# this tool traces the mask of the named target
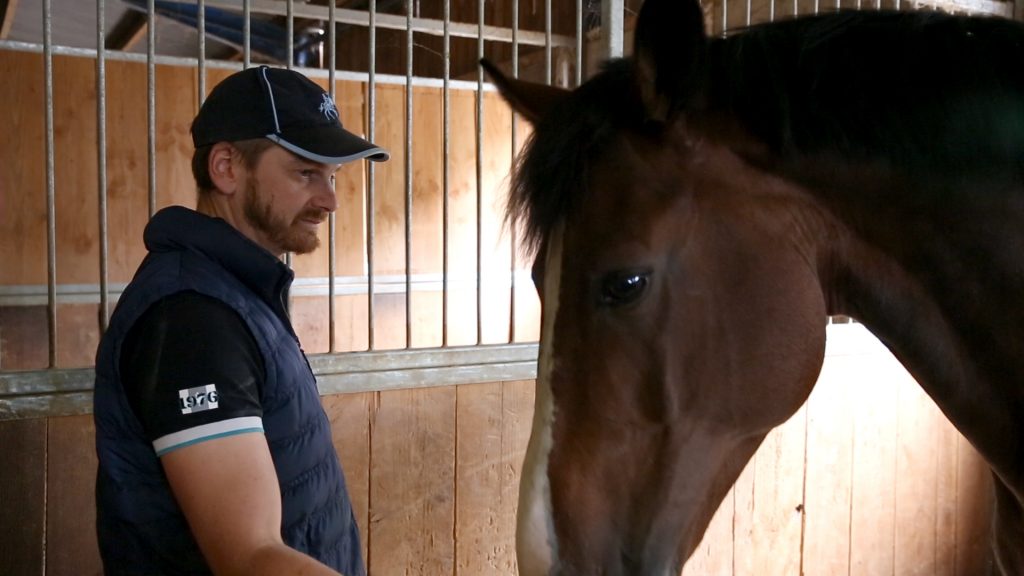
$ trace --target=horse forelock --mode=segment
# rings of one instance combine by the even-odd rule
[[[506,210],[506,222],[512,226],[521,225],[524,235],[521,242],[534,255],[552,231],[584,202],[594,160],[614,142],[616,133],[631,126],[639,126],[642,118],[641,104],[635,86],[633,62],[627,60],[609,61],[600,73],[576,90],[539,122],[516,163]]]

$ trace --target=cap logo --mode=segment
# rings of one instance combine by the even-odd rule
[[[319,107],[320,112],[327,118],[333,121],[338,120],[339,116],[337,109],[333,100],[328,94],[324,93],[322,96],[322,101]]]

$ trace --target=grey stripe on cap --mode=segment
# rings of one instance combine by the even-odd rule
[[[389,159],[390,155],[384,148],[376,147],[345,156],[326,156],[314,153],[286,141],[276,134],[269,134],[265,137],[289,151],[302,157],[312,161],[324,164],[341,164],[373,156],[383,155],[379,158],[371,158],[372,161],[384,161]]]
[[[280,134],[280,129],[272,85],[267,77],[268,66],[261,66],[260,70],[260,74],[267,88],[270,97],[270,101],[272,109],[272,113],[275,125],[275,132]]]

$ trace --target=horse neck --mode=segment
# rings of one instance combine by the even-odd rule
[[[994,182],[964,182],[957,188],[929,185],[924,178],[916,186],[907,178],[818,158],[812,163],[793,163],[782,170],[809,189],[828,216],[828,229],[821,236],[820,278],[830,313],[851,315],[861,321],[893,351],[954,424],[986,458],[1001,477],[1024,496],[1024,446],[1006,439],[1022,437],[1021,415],[1024,408],[1024,343],[1020,337],[1024,315],[1015,303],[1024,288],[1024,191]]]

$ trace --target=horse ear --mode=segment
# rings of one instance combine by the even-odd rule
[[[557,104],[570,94],[569,90],[543,84],[527,82],[505,76],[495,65],[486,59],[481,59],[480,64],[492,79],[499,92],[512,108],[532,124],[536,125],[545,114]]]
[[[638,70],[639,86],[648,117],[653,120],[664,121],[677,112],[699,103],[704,87],[707,62],[707,40],[704,23],[704,16],[698,0],[645,0],[639,14],[635,34],[634,55]]]

